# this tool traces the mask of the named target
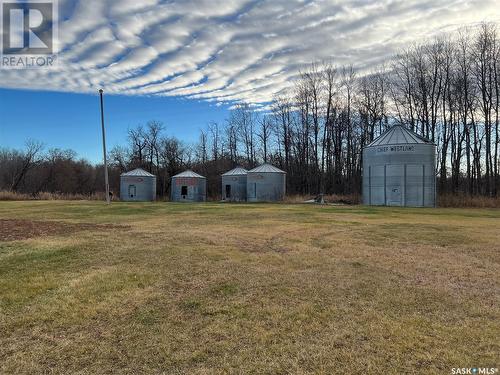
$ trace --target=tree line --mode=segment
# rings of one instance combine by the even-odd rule
[[[140,167],[158,176],[158,191],[161,196],[169,195],[171,177],[188,167],[208,177],[208,194],[215,198],[220,192],[220,174],[238,165],[250,168],[264,162],[271,163],[287,171],[287,189],[290,194],[361,194],[362,148],[393,124],[401,124],[436,143],[438,151],[436,174],[439,193],[461,193],[471,195],[497,196],[500,185],[499,164],[500,68],[500,42],[496,24],[484,24],[477,28],[461,30],[452,35],[440,37],[430,42],[414,45],[401,52],[386,65],[371,72],[363,72],[351,66],[336,66],[332,63],[315,63],[302,72],[291,89],[276,95],[272,102],[260,107],[243,104],[234,105],[225,123],[210,123],[200,131],[198,143],[188,144],[167,134],[165,125],[155,120],[128,130],[128,141],[126,145],[114,147],[109,154],[112,190],[119,191],[119,173]],[[77,158],[74,152],[65,150],[44,150],[39,143],[30,141],[24,151],[1,149],[0,154],[0,189],[34,194],[39,191],[89,194],[103,190],[103,167]]]

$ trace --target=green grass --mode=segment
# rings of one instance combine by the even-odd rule
[[[352,206],[177,204],[137,204],[115,203],[111,207],[95,202],[36,202],[0,202],[0,219],[19,219],[72,224],[114,224],[80,231],[0,243],[0,373],[107,373],[154,374],[285,373],[450,374],[452,367],[499,367],[500,271],[500,209],[401,209]]]

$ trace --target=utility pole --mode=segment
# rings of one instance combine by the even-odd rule
[[[111,204],[110,203],[109,178],[108,173],[107,157],[106,148],[106,138],[105,134],[104,115],[103,93],[103,89],[100,89],[99,92],[100,96],[101,118],[102,132],[103,146],[103,150],[105,179],[106,200],[107,204]]]

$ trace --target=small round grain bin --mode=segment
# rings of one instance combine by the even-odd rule
[[[121,174],[120,179],[120,199],[123,201],[152,201],[156,200],[156,176],[141,169],[136,169],[129,172]]]
[[[272,202],[281,201],[284,199],[286,191],[286,172],[283,171],[269,164],[265,164],[249,171],[248,170],[247,179],[247,201],[252,202]]]
[[[173,202],[206,202],[206,178],[190,170],[184,172],[172,177],[171,198]]]
[[[222,175],[222,200],[226,201],[235,202],[242,202],[246,201],[247,197],[247,175],[248,171],[241,167],[237,167],[227,172]]]

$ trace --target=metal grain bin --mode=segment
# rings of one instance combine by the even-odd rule
[[[247,201],[252,202],[271,202],[280,201],[284,199],[286,192],[286,172],[283,171],[269,164],[265,164],[263,165],[251,170],[247,174]]]
[[[226,201],[239,202],[246,201],[247,197],[247,175],[248,171],[246,169],[239,167],[223,174],[222,177],[222,200]]]
[[[173,202],[206,202],[206,178],[192,171],[189,170],[172,177],[171,198]]]
[[[156,200],[156,176],[141,169],[137,169],[120,175],[120,199],[123,201],[152,201]]]
[[[430,141],[422,137],[400,125],[396,125],[389,129],[363,149],[363,204],[370,205],[404,206],[413,207],[435,207],[436,201],[436,179],[435,175],[436,161],[436,145]]]

